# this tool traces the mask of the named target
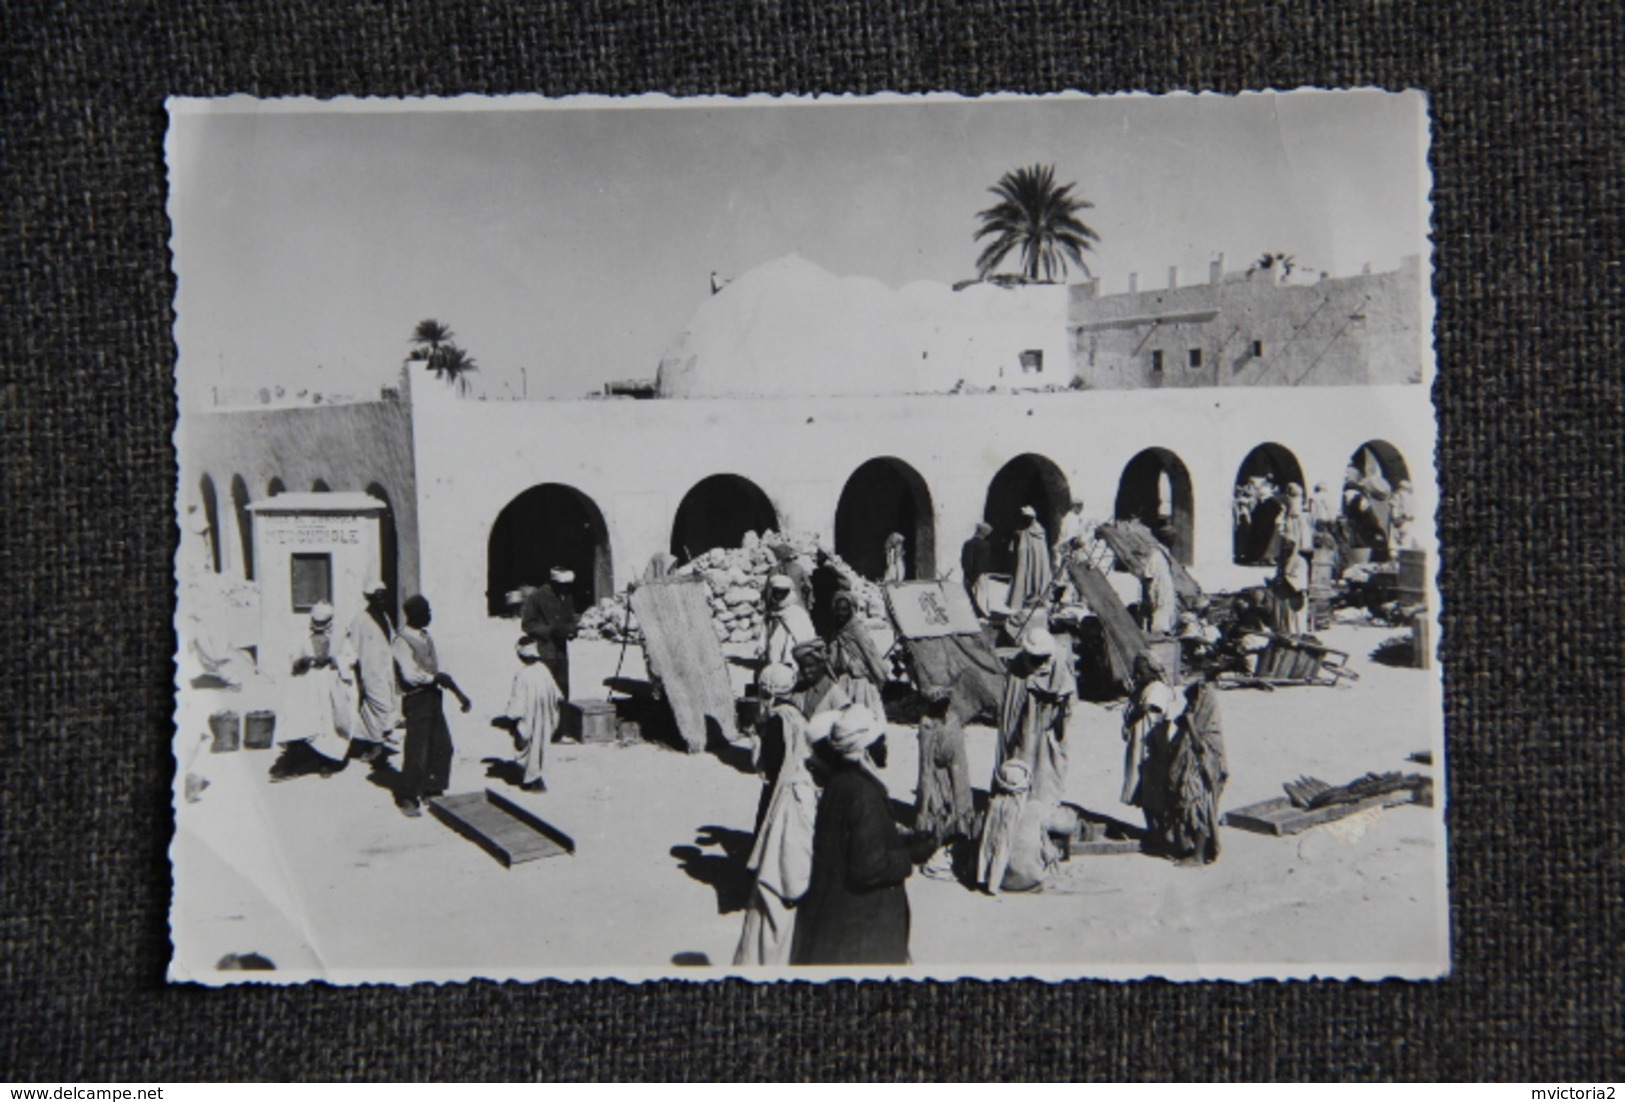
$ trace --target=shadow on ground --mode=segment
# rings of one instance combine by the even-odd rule
[[[1381,665],[1398,668],[1411,668],[1415,666],[1414,655],[1414,645],[1409,634],[1389,638],[1377,646],[1369,655],[1370,660]]]
[[[698,829],[694,845],[672,846],[671,855],[679,860],[679,867],[694,880],[712,887],[716,891],[718,914],[727,914],[742,911],[748,901],[753,879],[746,865],[754,839],[749,832],[710,825]],[[709,849],[720,849],[721,853],[707,853]]]

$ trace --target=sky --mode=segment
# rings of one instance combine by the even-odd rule
[[[1355,92],[1160,97],[838,100],[608,100],[282,101],[174,101],[168,145],[182,401],[264,387],[366,395],[394,379],[420,318],[445,321],[479,364],[473,391],[495,397],[578,397],[613,379],[653,378],[661,355],[710,292],[710,273],[729,278],[794,252],[840,276],[866,276],[896,287],[918,279],[953,283],[975,276],[977,212],[996,201],[987,188],[1015,167],[1046,163],[1095,206],[1081,215],[1102,238],[1087,259],[1105,294],[1124,290],[1131,271],[1144,289],[1164,286],[1172,264],[1185,282],[1205,279],[1211,259],[1239,271],[1266,251],[1292,254],[1299,269],[1342,275],[1393,269],[1404,256],[1427,252],[1426,116],[1420,93]]]

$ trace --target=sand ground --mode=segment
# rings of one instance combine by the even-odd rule
[[[447,713],[456,743],[452,791],[497,787],[573,837],[577,852],[508,869],[431,817],[408,819],[358,763],[334,777],[268,782],[273,751],[210,754],[203,740],[207,714],[219,706],[255,707],[254,693],[187,693],[178,717],[178,795],[188,773],[208,783],[195,803],[177,795],[173,975],[208,982],[272,978],[266,973],[216,971],[225,954],[257,952],[276,964],[278,978],[321,976],[334,980],[621,975],[718,976],[731,961],[747,885],[742,872],[760,781],[711,753],[690,756],[655,745],[554,745],[547,750],[547,793],[523,794],[492,772],[491,760],[512,756],[510,744],[488,719],[505,700],[510,669],[460,669],[450,653],[441,657],[476,702],[473,713]],[[1279,838],[1226,828],[1218,864],[1188,869],[1138,854],[1074,857],[1043,895],[989,897],[955,884],[911,877],[912,956],[922,974],[1088,976],[1434,975],[1446,968],[1443,807],[1400,806]],[[1222,806],[1232,808],[1281,795],[1280,783],[1306,773],[1340,784],[1369,771],[1433,771],[1406,756],[1430,748],[1439,762],[1436,673],[1381,665],[1368,658],[1393,630],[1339,625],[1322,634],[1328,644],[1348,651],[1361,680],[1345,687],[1226,691],[1220,698],[1232,776]],[[1121,806],[1121,712],[1081,703],[1070,722],[1069,798],[1091,810],[1139,823],[1137,810]],[[894,798],[912,804],[918,760],[912,728],[893,726],[886,775]],[[580,687],[613,670],[615,647],[581,648],[573,675]],[[968,737],[973,783],[984,788],[993,757],[993,731],[974,726]]]

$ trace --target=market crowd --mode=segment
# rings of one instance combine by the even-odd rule
[[[335,636],[332,605],[320,601],[309,612],[309,634],[292,658],[279,710],[277,736],[283,750],[269,772],[273,782],[308,776],[330,777],[355,760],[367,765],[393,793],[396,807],[407,817],[421,817],[424,801],[446,793],[454,750],[444,711],[444,695],[451,693],[466,714],[473,704],[441,662],[429,629],[433,612],[426,597],[414,594],[401,603],[402,621],[398,626],[390,614],[389,590],[376,577],[363,585],[364,606],[341,636]],[[521,588],[508,596],[518,610],[523,632],[515,647],[517,663],[507,704],[491,721],[512,737],[523,790],[545,791],[542,769],[545,747],[558,733],[569,685],[568,642],[576,626],[573,572],[555,567],[546,585]]]
[[[781,555],[762,592],[763,630],[755,663],[758,715],[747,736],[761,787],[747,864],[752,889],[733,963],[737,965],[907,964],[910,920],[906,882],[914,871],[991,894],[1039,891],[1057,875],[1083,825],[1083,809],[1066,801],[1068,723],[1080,691],[1079,627],[1091,613],[1068,568],[1075,558],[1101,555],[1094,528],[1074,501],[1053,542],[1030,506],[1001,548],[982,524],[961,549],[962,583],[991,640],[996,669],[967,669],[913,698],[919,769],[911,827],[899,826],[883,775],[888,763],[887,688],[897,673],[868,631],[853,594],[819,563],[809,571],[792,551]],[[271,779],[332,775],[351,761],[364,762],[390,788],[403,815],[419,817],[424,801],[445,792],[453,754],[443,701],[449,693],[466,713],[473,705],[438,659],[426,598],[409,596],[395,625],[384,585],[370,581],[364,611],[337,637],[330,605],[311,609],[309,636],[293,659],[278,726],[283,749]],[[1227,772],[1215,694],[1203,677],[1182,677],[1144,653],[1135,659],[1123,721],[1123,802],[1142,810],[1146,852],[1200,866],[1218,859],[1218,806]],[[547,584],[510,593],[522,627],[508,702],[491,721],[511,735],[520,786],[542,792],[544,749],[557,735],[569,691],[568,642],[577,627],[572,573],[554,568]],[[1156,543],[1116,561],[1139,579],[1138,625],[1148,633],[1174,638],[1193,624],[1181,611],[1167,551]],[[979,805],[967,761],[966,724],[989,719],[997,730],[995,761]],[[887,579],[902,581],[902,538],[886,544]],[[1242,631],[1268,632],[1271,627],[1243,622]],[[1001,553],[1010,573],[993,572]],[[1199,632],[1191,643],[1217,643]]]

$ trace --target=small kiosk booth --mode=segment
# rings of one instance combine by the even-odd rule
[[[255,561],[259,565],[261,623],[258,655],[261,671],[280,681],[288,673],[287,663],[309,632],[308,613],[317,602],[327,601],[335,610],[334,632],[342,634],[364,606],[362,587],[371,578],[385,577],[381,556],[380,520],[387,507],[382,501],[360,492],[283,493],[251,504]]]

